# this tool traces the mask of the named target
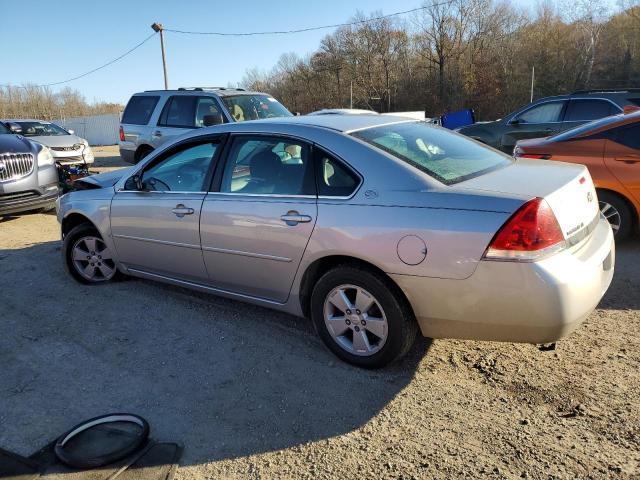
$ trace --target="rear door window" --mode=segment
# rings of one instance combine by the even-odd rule
[[[185,96],[172,96],[167,102],[159,119],[158,126],[174,127],[181,128],[195,128],[195,108],[197,97],[183,95]]]
[[[610,102],[605,100],[578,99],[574,99],[569,102],[565,115],[564,121],[568,122],[577,121],[589,121],[598,119],[612,115],[620,112],[621,110],[617,108]]]
[[[150,96],[133,96],[130,100],[125,109],[122,118],[122,124],[146,125],[148,122],[159,100],[159,96]]]
[[[533,107],[520,114],[517,118],[521,123],[533,124],[561,122],[561,115],[565,102],[563,101],[557,101],[555,102],[547,102]]]

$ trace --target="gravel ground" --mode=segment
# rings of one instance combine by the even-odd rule
[[[77,284],[62,271],[58,225],[53,214],[32,214],[0,220],[0,366],[0,446],[27,456],[82,419],[113,411],[133,411],[149,419],[154,439],[183,443],[185,450],[176,479],[305,478],[640,478],[640,240],[619,247],[614,282],[601,304],[582,327],[550,351],[540,351],[536,346],[464,341],[419,341],[404,361],[381,371],[362,371],[339,362],[319,343],[309,322],[253,306],[138,279],[94,288]],[[118,166],[113,148],[98,149],[101,170]]]

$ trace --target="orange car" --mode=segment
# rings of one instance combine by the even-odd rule
[[[547,138],[522,140],[517,143],[514,152],[514,157],[554,160],[587,165],[596,187],[602,213],[609,220],[618,241],[627,238],[638,226],[640,215],[640,110],[632,113],[617,115],[598,120]]]

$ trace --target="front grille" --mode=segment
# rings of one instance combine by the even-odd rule
[[[32,173],[34,166],[34,156],[31,154],[20,154],[7,153],[3,154],[0,154],[0,182],[10,181],[22,178]]]
[[[73,146],[55,147],[48,147],[52,150],[57,151],[67,152],[65,151],[75,151],[79,149],[85,145],[81,144],[74,144]]]

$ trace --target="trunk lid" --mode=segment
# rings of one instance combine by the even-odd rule
[[[457,184],[454,188],[493,192],[512,195],[524,201],[537,197],[544,198],[552,209],[566,239],[574,237],[588,227],[597,218],[599,211],[598,201],[592,179],[586,167],[582,165],[548,161],[519,159],[509,166]]]

